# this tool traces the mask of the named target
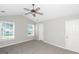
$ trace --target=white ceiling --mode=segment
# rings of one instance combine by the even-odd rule
[[[68,16],[72,16],[79,15],[79,5],[77,4],[72,4],[74,5],[70,4],[39,4],[41,5],[37,5],[34,7],[38,7],[38,6],[42,9],[38,12],[42,12],[45,14],[43,16],[39,15],[36,16],[38,17],[33,17],[33,16],[29,14],[30,15],[25,15],[25,17],[28,17],[33,20],[37,20],[41,21],[55,18]],[[29,11],[26,11],[22,8],[25,8],[32,9],[32,8],[31,4],[0,4],[0,11],[5,10],[3,11],[7,11],[4,13],[0,13],[1,16],[12,15],[24,15],[25,11],[26,13]]]

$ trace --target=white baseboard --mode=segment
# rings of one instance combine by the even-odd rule
[[[9,44],[0,45],[0,49],[1,48],[13,45],[25,42],[32,40],[35,40],[33,39],[29,39],[22,41],[14,43],[15,42],[13,42]]]
[[[73,51],[77,53],[79,53],[79,51],[74,50],[69,48],[65,48],[68,50]]]
[[[65,47],[60,46],[56,44],[54,44],[50,42],[42,40],[44,42],[48,44],[50,44],[61,48],[66,49]]]
[[[65,47],[60,46],[56,44],[54,44],[50,42],[43,40],[42,41],[44,42],[51,45],[57,46],[57,47],[61,48],[72,51],[78,53],[79,53],[79,52],[75,51],[71,49],[69,49]]]

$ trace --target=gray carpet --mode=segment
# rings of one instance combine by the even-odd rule
[[[49,44],[43,42],[43,41],[36,40],[33,40],[26,42],[14,45],[2,48],[0,48],[0,54],[78,54],[75,52],[71,51],[60,48]]]

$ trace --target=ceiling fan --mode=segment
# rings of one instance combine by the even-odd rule
[[[31,9],[23,8],[28,11],[30,12],[24,14],[26,15],[31,14],[32,14],[35,18],[36,14],[43,15],[43,13],[37,11],[41,10],[40,9],[38,6],[35,10],[35,4],[32,4],[33,8],[34,9],[29,10]]]

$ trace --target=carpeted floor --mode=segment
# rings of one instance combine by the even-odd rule
[[[75,52],[71,51],[60,48],[49,44],[42,42],[44,41],[36,40],[33,40],[26,42],[14,45],[2,48],[0,48],[0,54],[78,54]]]

